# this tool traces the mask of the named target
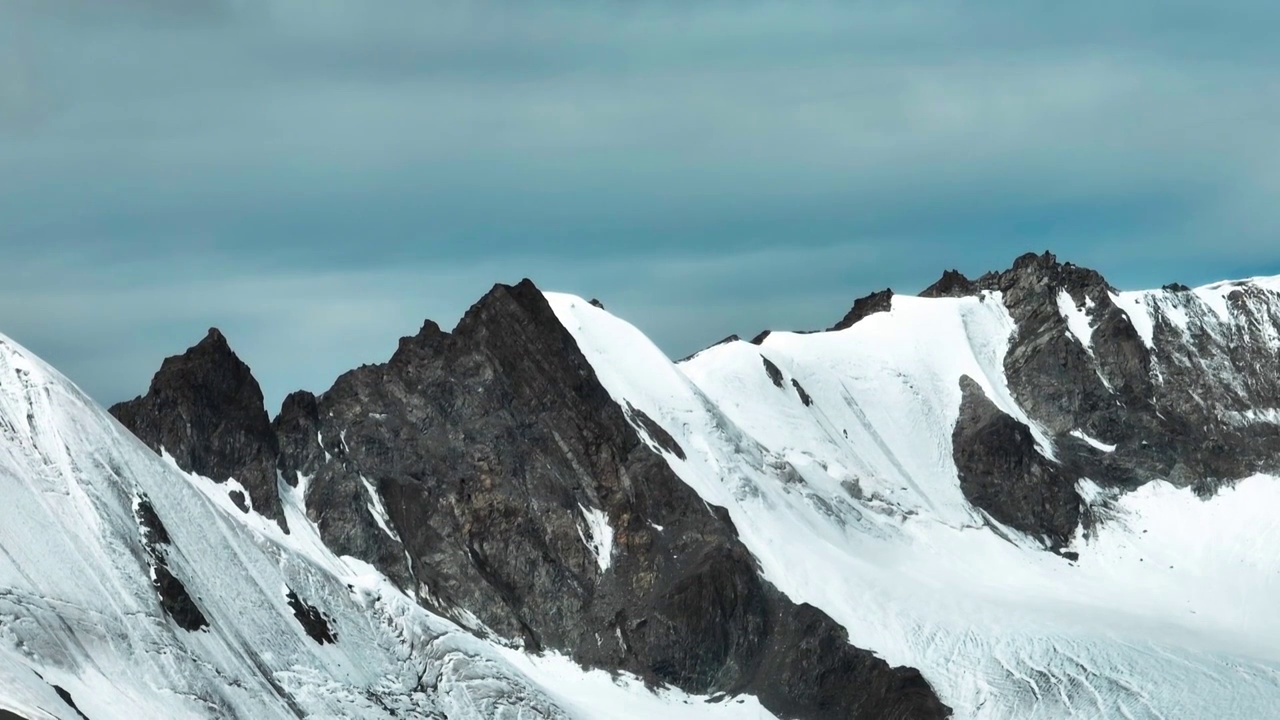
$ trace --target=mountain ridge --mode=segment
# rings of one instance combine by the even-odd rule
[[[749,554],[735,542],[733,525],[723,514],[688,512],[701,504],[641,440],[629,417],[607,395],[545,299],[531,280],[512,286],[498,285],[470,309],[450,334],[429,321],[418,335],[404,339],[387,364],[367,365],[344,374],[321,396],[293,395],[275,422],[285,483],[306,474],[312,518],[329,547],[372,563],[430,609],[532,651],[559,649],[590,666],[621,670],[697,693],[754,693],[772,710],[812,718],[833,712],[843,717],[941,717],[945,712],[916,672],[894,668],[846,643],[843,631],[814,607],[796,606],[759,578]],[[593,557],[581,538],[594,511],[611,536],[611,558]],[[127,423],[137,417],[133,406],[158,406],[149,396],[112,412]],[[152,395],[188,397],[193,394],[162,386],[173,375],[157,376]],[[158,423],[135,429],[158,450],[165,440],[150,429]],[[723,614],[706,616],[708,596]],[[247,433],[258,415],[246,412]],[[381,513],[366,512],[366,505],[386,507]]]
[[[479,634],[532,652],[557,648],[586,666],[625,671],[692,692],[751,693],[775,713],[827,717],[1038,717],[1020,693],[969,687],[947,673],[916,633],[947,633],[968,623],[900,592],[891,575],[866,574],[840,553],[830,563],[882,590],[845,589],[873,609],[858,610],[788,567],[787,558],[839,540],[874,556],[909,527],[929,538],[945,532],[1000,558],[1013,551],[972,539],[980,531],[1017,550],[1005,560],[1030,577],[1091,578],[1102,540],[1114,536],[1117,510],[1138,502],[1173,503],[1159,488],[1192,489],[1207,499],[1244,478],[1280,472],[1280,427],[1266,414],[1280,405],[1280,294],[1264,279],[1121,293],[1098,274],[1045,253],[1020,255],[1009,269],[972,280],[952,270],[914,297],[884,291],[862,299],[828,332],[764,332],[748,343],[733,336],[676,364],[596,302],[539,291],[531,281],[496,286],[447,333],[431,321],[402,341],[387,363],[350,370],[323,394],[293,393],[270,425],[283,486],[305,493],[309,515],[327,546],[370,562],[422,604]],[[1038,651],[1044,677],[1119,711],[1137,700],[1109,670],[1083,682],[1064,661],[1056,639]],[[116,414],[155,449],[163,445],[162,418],[140,422],[137,407],[166,412],[144,396]],[[989,666],[990,656],[1024,636],[991,632],[970,670],[990,683],[1015,670]],[[812,545],[788,547],[756,527],[762,518],[780,533],[812,537]],[[244,415],[243,436],[260,427],[257,410],[227,404]],[[1244,687],[1242,698],[1267,697],[1266,683]]]

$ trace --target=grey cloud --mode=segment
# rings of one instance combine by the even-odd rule
[[[1026,250],[1052,248],[1070,259],[1096,265],[1120,285],[1209,281],[1217,274],[1278,266],[1274,129],[1280,114],[1270,30],[1280,11],[1260,2],[1013,3],[556,2],[291,0],[0,0],[0,240],[5,260],[0,329],[34,346],[106,402],[139,392],[161,357],[194,342],[208,325],[221,325],[261,373],[273,399],[296,386],[323,389],[344,366],[381,359],[427,315],[447,324],[492,283],[530,275],[546,287],[599,296],[679,356],[731,332],[830,324],[858,294],[887,285],[915,291],[948,266],[979,274]]]

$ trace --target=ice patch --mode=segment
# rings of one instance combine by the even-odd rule
[[[1070,435],[1085,442],[1100,451],[1110,453],[1115,451],[1117,446],[1113,444],[1104,443],[1090,436],[1081,430],[1073,430]]]
[[[361,476],[361,480],[368,493],[370,501],[366,507],[378,525],[388,537],[397,542],[402,543],[400,536],[391,528],[390,518],[382,499],[376,488],[368,478]]]
[[[319,447],[323,450],[325,457],[325,462],[327,463],[331,462],[332,458],[331,455],[325,447],[323,439],[321,432],[317,431],[317,440]]]
[[[611,565],[614,537],[614,531],[608,521],[607,515],[601,510],[594,508],[587,508],[578,504],[586,523],[586,530],[582,526],[578,527],[579,534],[584,543],[595,554],[601,573],[606,572]]]
[[[1086,297],[1086,302],[1083,308],[1077,306],[1069,293],[1065,290],[1060,290],[1057,299],[1059,311],[1061,315],[1067,323],[1070,334],[1079,341],[1089,355],[1093,355],[1092,339],[1093,327],[1089,312],[1093,306],[1092,299]]]

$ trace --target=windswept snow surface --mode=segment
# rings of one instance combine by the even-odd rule
[[[643,410],[677,440],[688,459],[665,455],[672,468],[708,502],[725,507],[767,576],[795,601],[813,603],[847,627],[853,644],[875,651],[893,664],[918,667],[959,718],[1030,720],[1038,718],[1280,718],[1280,616],[1274,612],[1280,577],[1280,479],[1246,478],[1207,501],[1160,481],[1117,497],[1084,480],[1080,486],[1104,523],[1089,538],[1078,532],[1072,547],[1081,557],[1074,564],[1005,527],[999,536],[960,493],[950,438],[960,405],[959,377],[970,375],[1001,410],[1030,425],[1047,457],[1053,446],[1009,395],[1002,364],[1014,326],[999,295],[934,299],[894,296],[891,311],[871,315],[845,331],[810,334],[771,333],[760,347],[739,341],[715,346],[676,366],[637,329],[576,297],[549,293],[548,300],[616,401]],[[768,378],[762,357],[783,370],[781,389]],[[813,399],[806,407],[792,380]],[[1131,315],[1146,312],[1144,303],[1132,303]]]
[[[391,718],[510,719],[619,717],[613,708],[640,707],[652,717],[677,717],[706,699],[647,692],[641,684],[588,672],[557,658],[532,658],[486,643],[415,604],[373,568],[353,558],[333,556],[306,513],[307,476],[279,485],[290,534],[258,515],[242,513],[229,498],[230,486],[187,474],[145,447],[57,372],[8,339],[0,336],[0,629],[0,708],[30,718],[79,718],[53,687],[61,687],[92,720],[151,718]],[[161,610],[135,510],[146,499],[171,540],[160,550],[174,576],[181,580],[210,625],[192,633],[179,628]],[[337,642],[320,646],[309,637],[287,604],[289,590],[328,620]],[[734,700],[719,717],[746,720],[765,717],[751,699]],[[606,711],[570,702],[577,691],[589,692]],[[381,503],[371,491],[375,518]]]

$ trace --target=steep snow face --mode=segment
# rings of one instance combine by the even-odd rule
[[[1081,479],[1080,492],[1101,524],[1087,536],[1081,530],[1072,544],[1078,563],[1044,551],[1040,544],[998,524],[968,504],[959,488],[951,438],[960,403],[959,378],[970,375],[998,408],[1031,427],[1043,455],[1053,458],[1053,444],[1011,397],[1002,367],[1014,326],[999,294],[937,299],[894,297],[890,311],[871,315],[844,331],[810,334],[771,333],[760,347],[741,342],[721,344],[675,366],[637,329],[576,297],[549,293],[548,299],[617,403],[641,409],[676,440],[686,457],[663,453],[673,469],[708,502],[725,507],[768,578],[796,601],[814,604],[848,627],[852,644],[876,651],[893,664],[918,667],[959,718],[1097,718],[1273,717],[1280,698],[1280,623],[1269,609],[1280,586],[1280,479],[1249,477],[1206,500],[1160,481],[1120,496]],[[1153,344],[1183,317],[1163,306],[1163,293],[1118,299]],[[1208,315],[1186,305],[1206,304],[1199,293],[1180,293],[1188,322],[1209,325]],[[1080,342],[1087,343],[1087,315],[1067,319]],[[1100,452],[1115,447],[1081,433]]]
[[[650,717],[689,717],[706,699],[648,692],[637,681],[603,679],[556,658],[532,658],[490,645],[416,605],[374,569],[354,558],[336,557],[325,546],[306,512],[307,477],[278,486],[291,533],[286,535],[274,521],[240,511],[228,493],[236,487],[183,473],[168,459],[157,457],[60,375],[8,339],[0,336],[0,553],[0,709],[31,718],[77,718],[71,703],[92,720],[140,718],[538,718],[597,717],[588,709],[573,704],[574,692],[588,693],[606,707],[635,707]],[[205,622],[203,629],[185,631],[163,610],[153,580],[162,571],[178,579]],[[726,705],[719,718],[768,718],[755,702],[745,699]],[[315,641],[299,615],[323,626],[331,642]],[[378,518],[386,514],[371,482],[368,509]],[[604,529],[592,526],[592,537],[604,544]]]

